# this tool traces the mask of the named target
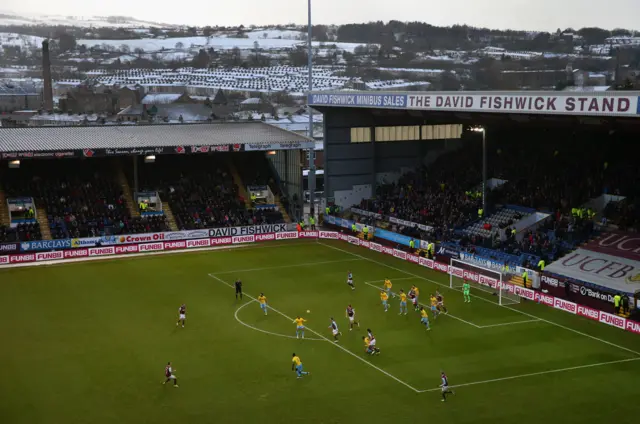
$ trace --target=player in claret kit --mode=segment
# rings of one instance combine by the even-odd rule
[[[339,331],[338,326],[333,317],[330,318],[331,322],[330,326],[327,328],[330,328],[334,337],[334,342],[338,343],[338,335],[342,335],[343,334]]]
[[[416,298],[414,288],[414,286],[412,286],[409,291],[408,294],[408,296],[415,308],[416,302]]]
[[[358,326],[359,328],[359,322],[355,321],[355,312],[354,308],[350,305],[348,305],[346,309],[346,317],[348,318],[350,327],[349,330],[352,331],[354,325]]]
[[[168,363],[165,368],[165,376],[166,380],[162,383],[165,384],[170,381],[173,380],[174,387],[176,388],[178,387],[177,382],[177,378],[173,373],[176,371],[172,369],[171,362],[168,362]]]
[[[414,309],[417,313],[419,310],[419,298],[420,292],[418,288],[415,285],[411,287],[414,293],[413,303]]]
[[[377,343],[377,341],[374,335],[373,334],[371,329],[367,329],[367,335],[366,339],[368,340],[369,346],[368,353],[373,354],[379,354],[380,350],[376,347]]]
[[[444,312],[446,314],[449,312],[444,304],[444,300],[443,297],[439,291],[436,291],[436,294],[437,308],[440,312]]]
[[[179,307],[179,318],[176,324],[177,327],[181,322],[182,324],[182,328],[186,327],[185,326],[186,316],[186,306],[187,305],[183,304]]]
[[[353,280],[353,276],[351,271],[348,271],[347,282],[347,284],[352,288],[350,289],[355,290],[355,286]]]
[[[239,297],[242,301],[243,296],[242,289],[242,283],[240,279],[237,279],[235,282],[235,296],[237,300],[238,298]]]
[[[454,391],[449,388],[449,384],[448,379],[445,373],[441,371],[441,386],[440,384],[442,395],[442,402],[446,402],[446,394],[451,394],[455,395]]]

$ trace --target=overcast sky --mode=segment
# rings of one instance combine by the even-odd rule
[[[313,23],[340,24],[378,20],[423,21],[436,25],[465,24],[492,28],[554,31],[558,28],[597,26],[610,29],[617,28],[640,29],[640,0],[610,0],[606,1],[586,0],[441,0],[313,0]],[[182,2],[163,0],[156,2],[124,0],[92,1],[68,0],[3,0],[0,9],[23,13],[37,13],[79,16],[97,16],[116,15],[131,16],[139,19],[173,24],[210,25],[256,25],[298,23],[307,23],[307,0],[191,0]]]

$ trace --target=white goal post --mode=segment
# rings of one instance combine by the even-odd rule
[[[478,290],[495,296],[495,300],[490,298],[487,300],[493,300],[500,305],[510,305],[520,303],[520,297],[514,293],[514,286],[508,283],[511,277],[511,275],[457,259],[451,258],[449,271],[451,288],[460,290],[466,280],[470,285],[473,290]]]

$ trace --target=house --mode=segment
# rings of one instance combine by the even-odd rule
[[[197,101],[193,99],[185,93],[148,93],[143,98],[140,103],[144,105],[178,104],[184,104],[197,103]]]
[[[59,106],[62,111],[78,114],[83,114],[102,113],[112,115],[127,107],[139,104],[140,98],[140,91],[127,87],[110,89],[101,85],[95,86],[83,85],[68,91],[65,96],[61,96],[59,100]]]
[[[205,105],[199,104],[169,104],[151,105],[149,106],[141,104],[141,105],[132,106],[125,109],[117,114],[118,121],[122,122],[131,121],[135,122],[142,121],[174,123],[179,123],[181,122],[188,123],[212,121],[215,117],[213,110]]]
[[[273,109],[274,109],[273,105],[266,101],[260,98],[248,98],[240,103],[240,110],[245,111],[250,111],[260,113],[273,113]]]
[[[0,81],[0,112],[12,112],[17,110],[30,109],[40,109],[42,106],[42,93],[33,85],[22,85],[9,81]]]
[[[567,80],[567,73],[565,69],[545,69],[537,70],[526,69],[522,70],[505,70],[501,71],[501,78],[506,87],[535,89],[552,88],[560,82],[563,82]]]
[[[577,69],[573,71],[573,80],[575,86],[605,86],[607,82],[607,75],[600,73],[596,73]]]

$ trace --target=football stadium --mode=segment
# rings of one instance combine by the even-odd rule
[[[319,204],[305,204],[306,157],[315,140],[262,122],[55,127],[0,128],[0,307],[4,310],[0,418],[3,423],[265,422],[270,423],[420,422],[483,423],[595,422],[633,418],[640,390],[632,388],[640,369],[640,223],[636,140],[640,132],[640,92],[591,93],[519,92],[326,92],[309,94],[308,103],[324,115],[323,190]]]

